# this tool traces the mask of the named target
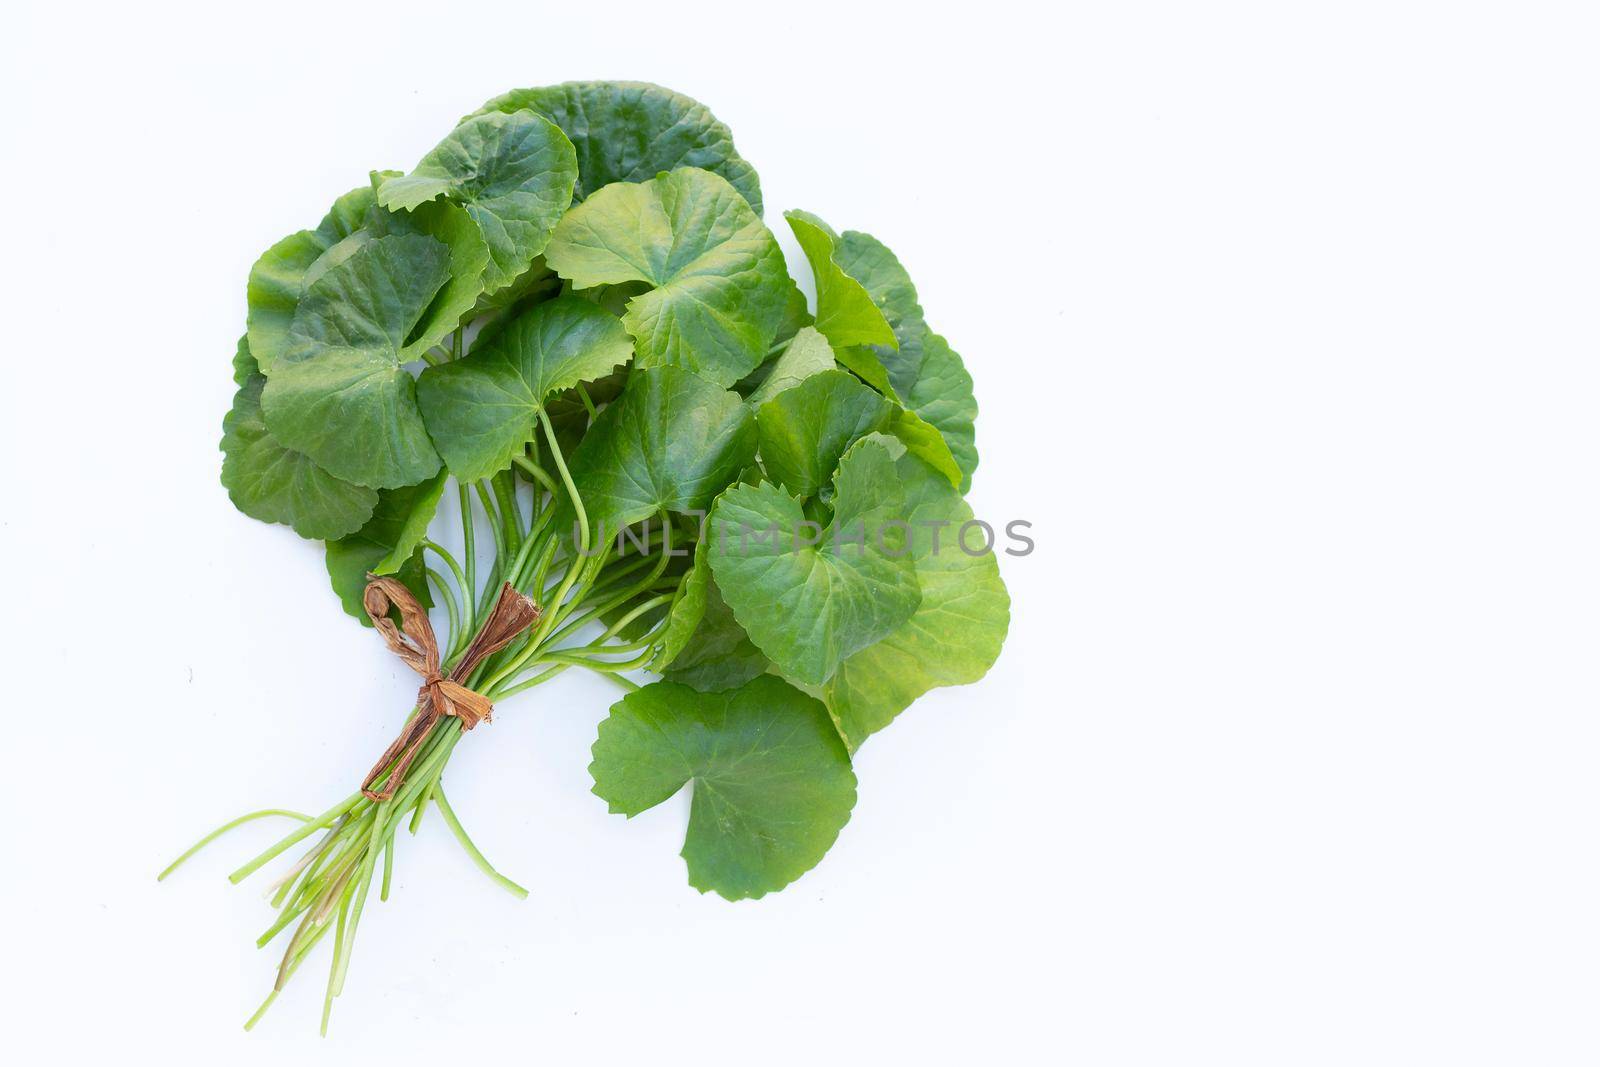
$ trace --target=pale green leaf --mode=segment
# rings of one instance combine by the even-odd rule
[[[798,330],[788,345],[773,363],[760,385],[748,396],[748,403],[757,408],[782,392],[799,384],[813,375],[835,367],[834,354],[825,337],[813,327],[805,326]]]
[[[948,479],[953,487],[963,488],[966,476],[951,449],[949,442],[936,427],[922,419],[915,411],[896,406],[884,431],[894,436],[910,451]]]
[[[842,735],[852,751],[930,688],[971,683],[982,677],[998,657],[1009,623],[1009,598],[992,550],[974,556],[963,546],[961,530],[974,514],[947,480],[908,454],[895,466],[906,495],[906,518],[910,525],[912,555],[922,598],[914,614],[886,637],[845,659],[822,692]],[[976,550],[980,539],[969,536],[967,543]]]
[[[897,341],[889,322],[862,284],[844,271],[835,257],[838,237],[823,220],[805,211],[790,210],[785,215],[811,267],[816,285],[817,299],[816,326],[836,349],[870,344],[894,347]]]
[[[622,698],[600,726],[589,769],[598,794],[613,812],[633,816],[662,803],[692,780],[694,792],[683,852],[691,885],[703,892],[713,891],[730,900],[759,897],[787,886],[819,862],[848,820],[856,795],[856,781],[848,756],[821,703],[776,678],[765,675],[727,692],[707,694],[668,682],[656,682]]]
[[[775,238],[736,190],[716,174],[693,168],[677,170],[642,183],[619,182],[605,187],[566,213],[545,252],[548,264],[577,288],[644,282],[652,288],[628,301],[624,322],[636,342],[638,367],[682,366],[721,386],[737,382],[762,362],[785,315],[790,282]]]

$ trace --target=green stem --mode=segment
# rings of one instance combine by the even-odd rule
[[[509,469],[496,474],[492,480],[492,486],[499,508],[504,537],[504,542],[507,554],[515,553],[520,546],[523,535],[523,530],[520,504],[517,500],[513,475]]]
[[[591,423],[598,417],[597,410],[584,385],[580,382],[576,387],[578,393],[581,401],[586,410]]]
[[[299,820],[304,823],[312,822],[312,816],[284,809],[263,809],[234,819],[209,833],[180,855],[157,876],[158,882],[163,880],[185,862],[214,840],[235,828],[257,819],[268,817],[285,817]]]
[[[441,816],[476,866],[487,876],[520,899],[527,899],[528,890],[503,875],[492,866],[474,844],[461,825],[447,799],[441,784],[436,782],[434,789],[434,798]]]
[[[514,463],[554,496],[560,494],[561,488],[552,476],[540,466],[523,456],[514,457]]]
[[[287,836],[230,874],[229,881],[236,884],[284,851],[316,831],[332,824],[339,816],[347,813],[367,798],[359,790]]]
[[[456,643],[460,640],[461,626],[460,609],[453,591],[440,573],[432,568],[425,568],[425,577],[432,582],[445,606],[449,620],[450,634],[449,646],[452,651]]]
[[[463,535],[463,552],[466,559],[465,575],[461,578],[465,603],[465,618],[469,626],[476,617],[476,590],[475,577],[476,569],[475,524],[471,503],[471,495],[466,485],[458,481],[457,485]]]

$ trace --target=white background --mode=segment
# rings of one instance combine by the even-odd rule
[[[525,1062],[552,1063],[1592,1064],[1600,1060],[1600,868],[1597,864],[1597,250],[1600,246],[1596,34],[1585,4],[1450,3],[971,5],[479,3],[39,6],[6,15],[3,63],[5,385],[0,388],[7,733],[1,1041],[29,1063],[76,1053],[177,1063]],[[217,482],[219,429],[252,259],[378,167],[409,167],[466,112],[500,90],[573,78],[653,79],[709,103],[760,171],[771,218],[794,206],[882,237],[912,270],[931,321],[966,357],[980,397],[978,514],[1035,522],[1038,552],[1002,563],[1016,603],[1007,650],[983,684],[930,695],[861,752],[859,806],[824,864],[781,895],[735,905],[690,890],[678,857],[686,798],[626,822],[588,793],[588,745],[614,691],[574,676],[517,700],[460,748],[447,776],[458,811],[490,858],[533,890],[521,904],[474,872],[435,818],[399,852],[395,898],[369,907],[329,1038],[315,1038],[321,971],[309,965],[253,1035],[238,1029],[270,983],[275,957],[250,946],[271,915],[252,884],[230,889],[222,875],[285,827],[256,823],[158,888],[153,874],[193,837],[235,813],[270,805],[317,809],[346,792],[407,707],[416,680],[331,601],[316,548],[234,512]]]

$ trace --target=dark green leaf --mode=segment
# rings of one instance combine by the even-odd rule
[[[251,269],[247,289],[248,313],[247,317],[248,339],[256,361],[268,373],[288,342],[288,333],[299,301],[304,289],[306,272],[330,249],[359,229],[374,196],[370,186],[361,186],[340,197],[316,229],[300,231],[281,240],[260,257]]]
[[[906,404],[926,422],[939,430],[962,474],[959,488],[964,493],[970,488],[972,476],[978,464],[978,456],[974,441],[977,406],[973,393],[973,382],[960,357],[942,336],[929,332],[924,337],[924,353],[918,380],[906,398]]]
[[[922,340],[927,328],[915,288],[909,276],[892,251],[870,235],[857,231],[846,231],[838,241],[834,253],[840,268],[863,286],[890,326],[899,347],[873,345],[868,349],[885,367],[893,390],[901,397],[907,396],[917,379],[923,355]]]
[[[363,596],[368,574],[393,555],[401,544],[416,533],[419,510],[429,510],[438,503],[440,485],[435,479],[419,485],[381,491],[374,514],[359,531],[339,540],[327,542],[326,564],[331,583],[346,613],[367,625],[371,625],[363,606]],[[431,595],[426,583],[421,550],[414,548],[394,573],[413,593],[424,606],[432,606]]]
[[[343,481],[319,467],[307,456],[284,447],[269,432],[260,411],[260,397],[267,380],[257,372],[246,342],[242,338],[235,361],[235,379],[242,380],[231,410],[224,421],[222,482],[235,506],[244,513],[261,521],[289,524],[302,537],[321,539],[341,537],[360,528],[371,515],[378,500],[375,490]]]
[[[442,470],[431,478],[418,485],[407,489],[404,497],[393,505],[394,524],[391,538],[392,546],[388,554],[371,568],[373,573],[386,575],[398,573],[415,557],[436,512],[448,475]]]
[[[595,791],[613,812],[633,816],[668,799],[689,782],[694,782],[690,819],[683,850],[691,886],[732,899],[754,898],[781,889],[817,864],[845,825],[855,801],[856,782],[847,754],[820,702],[768,675],[724,693],[706,694],[669,682],[658,682],[623,697],[600,726],[590,769]]]
[[[409,485],[435,474],[440,465],[415,404],[413,376],[402,365],[412,357],[405,342],[449,277],[449,251],[443,243],[422,235],[397,235],[371,240],[317,280],[303,297],[290,334],[291,342],[270,375],[262,400],[268,426],[284,445],[304,452],[337,476],[378,489]]]
[[[507,468],[537,434],[537,414],[551,394],[606,375],[631,357],[631,342],[620,321],[597,306],[572,296],[540,304],[514,321],[486,346],[477,346],[465,359],[425,369],[417,383],[418,400],[432,439],[453,474],[463,481],[477,481]]]
[[[449,248],[449,279],[436,295],[407,341],[407,352],[420,353],[441,342],[473,314],[484,290],[485,274],[489,261],[489,250],[482,233],[464,208],[452,201],[439,200],[423,204],[409,211],[391,212],[374,205],[363,232],[369,239],[396,234],[421,234],[438,240]]]
[[[514,90],[488,101],[475,115],[531,109],[559,125],[575,146],[579,175],[575,198],[580,200],[614,181],[638,182],[681,167],[697,167],[720,175],[738,190],[758,215],[763,210],[756,171],[736,153],[730,131],[704,106],[686,96],[652,84],[637,82],[580,81],[545,87]]]
[[[854,441],[887,426],[894,404],[842,370],[823,370],[762,405],[757,414],[759,449],[763,465],[772,479],[802,499],[817,495],[832,479],[841,457]]]
[[[486,291],[493,292],[513,283],[543,250],[556,223],[571,202],[578,169],[572,144],[556,125],[529,110],[511,113],[491,112],[463,122],[407,175],[385,179],[378,188],[378,201],[390,210],[411,209],[445,195],[461,204],[481,230],[491,255],[484,278]]]
[[[680,651],[662,671],[665,678],[704,692],[715,692],[739,686],[767,671],[771,661],[754,645],[728,606],[707,569],[702,613],[693,632]]]
[[[602,523],[611,532],[664,510],[682,512],[704,510],[755,456],[756,428],[750,410],[738,396],[678,367],[662,367],[651,370],[633,370],[622,396],[601,413],[574,454],[570,466],[592,526]]]

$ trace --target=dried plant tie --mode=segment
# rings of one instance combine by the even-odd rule
[[[396,578],[370,575],[363,597],[363,608],[390,649],[424,680],[418,692],[416,712],[363,780],[362,792],[373,801],[389,801],[401,784],[425,737],[442,716],[456,716],[466,731],[491,718],[492,704],[488,698],[453,679],[468,678],[485,659],[499,651],[539,619],[539,609],[532,599],[516,591],[510,583],[503,584],[496,605],[453,669],[442,674],[437,638],[426,613],[411,591]],[[386,768],[391,768],[380,790],[373,787]],[[391,609],[398,612],[402,622],[397,626],[391,617]]]

